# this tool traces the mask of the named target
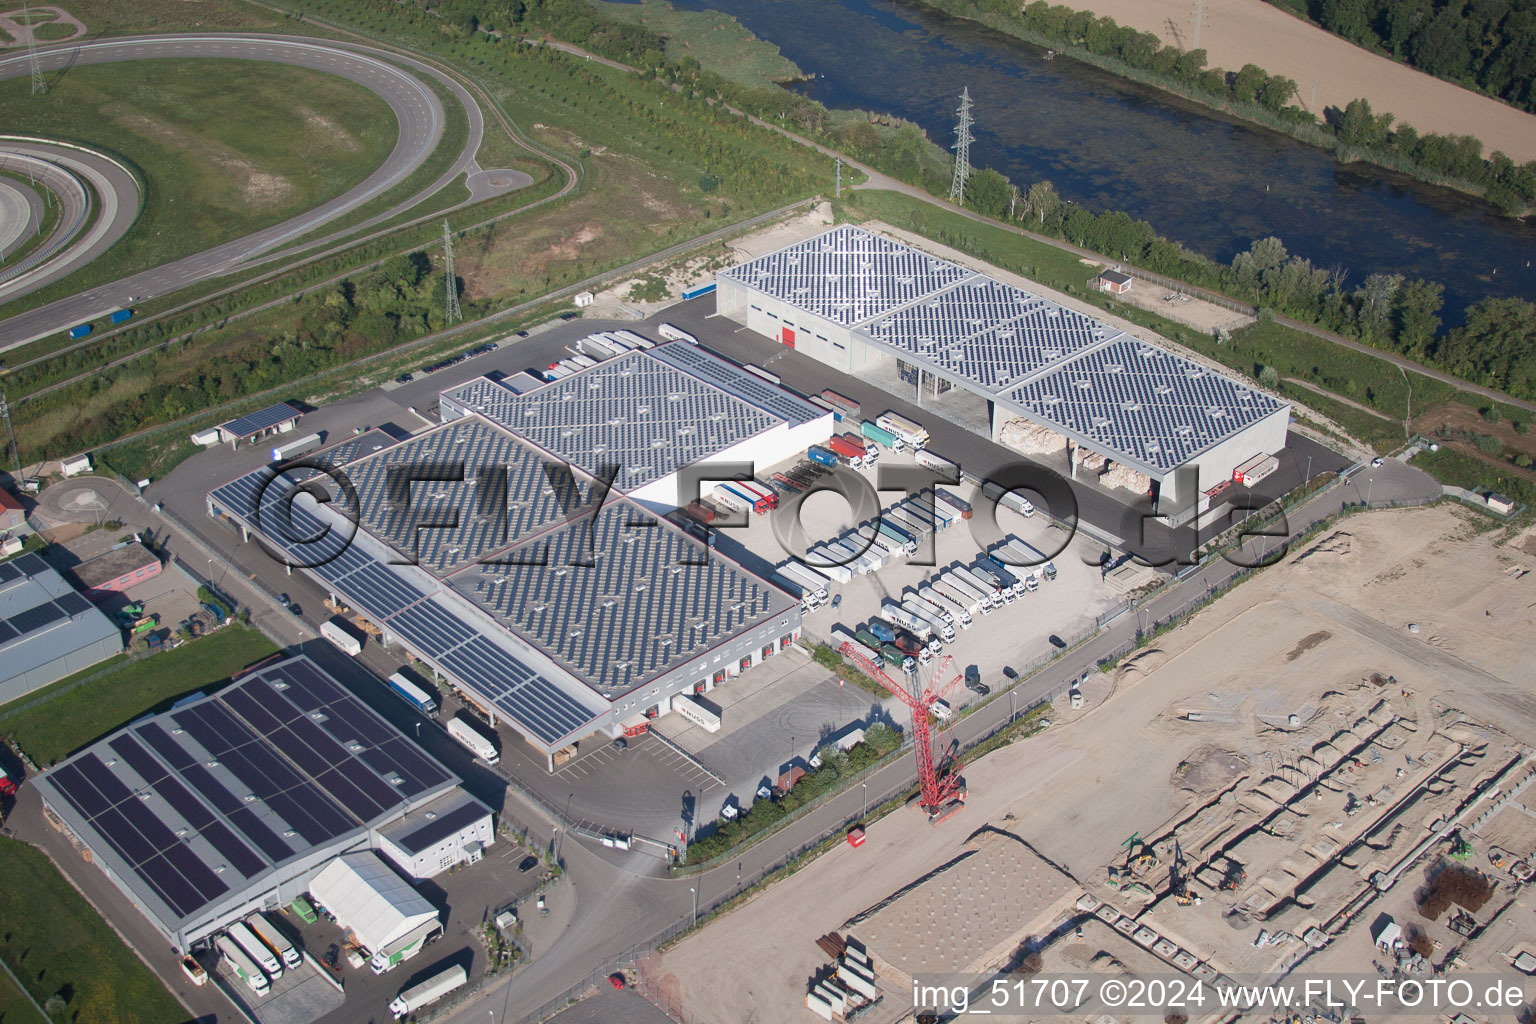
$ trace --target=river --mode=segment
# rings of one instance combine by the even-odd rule
[[[1346,267],[1350,289],[1372,272],[1394,272],[1444,283],[1447,323],[1460,322],[1465,306],[1486,296],[1536,295],[1536,227],[1499,216],[1478,200],[1364,164],[1339,165],[1324,151],[1067,58],[1047,59],[1043,50],[971,22],[889,0],[677,0],[679,6],[726,11],[816,78],[796,87],[830,107],[877,110],[911,120],[946,147],[953,142],[954,113],[962,86],[968,86],[974,103],[973,166],[995,168],[1022,186],[1049,178],[1063,197],[1096,210],[1121,209],[1215,260],[1226,262],[1260,236],[1274,235],[1319,267]]]

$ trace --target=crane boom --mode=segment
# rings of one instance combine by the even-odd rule
[[[841,654],[899,699],[911,710],[920,791],[919,806],[936,822],[945,818],[963,806],[966,794],[963,782],[958,773],[959,761],[946,761],[943,772],[936,765],[930,725],[930,709],[941,696],[961,681],[961,675],[953,669],[953,657],[948,655],[941,661],[930,682],[918,695],[891,678],[878,663],[872,661],[853,644],[846,642],[841,645]]]

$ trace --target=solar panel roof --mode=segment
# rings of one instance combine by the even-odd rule
[[[29,553],[2,565],[9,571],[0,575],[0,683],[56,662],[75,652],[90,650],[90,664],[120,649],[121,633],[117,625],[35,554]],[[66,673],[56,665],[54,679]]]
[[[782,591],[756,578],[726,558],[707,551],[685,533],[625,500],[612,502],[594,517],[587,517],[541,540],[546,558],[519,563],[471,566],[451,579],[452,587],[611,699],[659,675],[688,662],[739,633],[786,611],[793,604]]]
[[[474,824],[490,813],[488,809],[466,793],[461,792],[447,795],[398,822],[392,823],[380,832],[407,854],[414,855],[428,849]]]
[[[614,480],[614,488],[625,494],[786,422],[796,426],[826,413],[786,390],[686,343],[671,343],[648,350],[628,352],[522,395],[489,378],[478,378],[443,392],[443,399],[474,412],[591,475]]]
[[[347,842],[398,813],[404,807],[450,789],[457,778],[304,657],[262,667],[214,696],[134,724],[93,745],[37,780],[44,796],[75,833],[113,856],[166,911],[161,920],[171,923],[192,917],[212,902],[315,847]]]
[[[1139,461],[1165,471],[1181,465],[1198,452],[1250,424],[1285,408],[1277,399],[1151,345],[1126,337],[1079,355],[1009,393],[1008,397],[1046,422],[1058,424],[1096,448],[1125,453]]]
[[[720,273],[719,278],[758,290],[796,308],[847,326],[855,337],[903,361],[926,368],[1103,453],[1156,474],[1165,473],[1258,420],[1285,410],[1286,404],[1173,352],[1136,339],[1110,324],[1030,292],[921,253],[904,244],[846,225]]]
[[[285,421],[298,418],[302,414],[300,410],[288,403],[280,403],[224,423],[220,428],[224,433],[240,438],[247,437],[276,426]]]

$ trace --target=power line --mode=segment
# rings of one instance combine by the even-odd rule
[[[452,239],[448,221],[444,219],[443,224],[443,242],[445,261],[445,323],[450,324],[463,319],[458,296],[453,254]]]
[[[960,105],[957,111],[957,119],[955,131],[956,141],[953,147],[956,153],[950,196],[950,201],[963,205],[965,187],[971,170],[969,162],[969,146],[973,139],[971,128],[974,123],[971,113],[972,105],[967,86],[963,88]]]
[[[48,92],[47,84],[42,72],[36,50],[36,37],[34,27],[30,21],[29,11],[27,3],[23,0],[23,17],[28,27],[28,54],[31,78],[31,96],[44,95]]]

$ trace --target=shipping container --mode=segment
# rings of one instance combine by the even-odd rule
[[[906,445],[900,437],[870,421],[866,420],[861,422],[860,429],[862,435],[898,453],[906,450]]]
[[[114,325],[120,325],[130,320],[134,315],[134,311],[130,309],[120,309],[109,314],[109,322]]]
[[[80,339],[90,334],[93,330],[93,326],[87,323],[78,325],[72,328],[68,332],[69,339]]]
[[[807,449],[807,457],[817,463],[827,466],[839,465],[839,459],[836,453],[829,449],[818,445],[813,445]]]
[[[691,695],[679,693],[671,697],[671,710],[679,716],[711,733],[718,732],[722,726],[722,721],[719,715],[694,699]]]
[[[753,364],[744,364],[743,367],[746,371],[765,380],[777,385],[782,383],[781,378],[777,375],[767,370]]]
[[[967,520],[973,517],[973,509],[971,504],[958,497],[951,492],[941,488],[935,488],[933,493],[936,499],[940,501],[958,514],[961,519]]]
[[[848,459],[854,468],[862,468],[864,460],[864,448],[861,444],[856,446],[840,436],[833,436],[827,441],[827,446],[836,453]]]
[[[896,634],[896,629],[888,622],[877,617],[869,620],[867,627],[882,643],[890,643],[894,641]]]
[[[1232,480],[1238,484],[1251,487],[1275,472],[1278,468],[1278,459],[1272,455],[1262,454],[1256,455],[1242,463],[1234,469]]]
[[[855,418],[860,415],[861,407],[859,403],[841,394],[830,389],[824,389],[819,396],[832,406],[840,410],[849,418]]]

